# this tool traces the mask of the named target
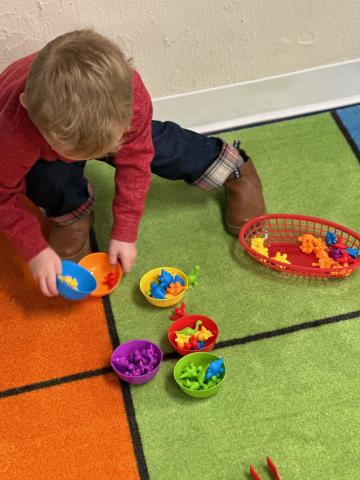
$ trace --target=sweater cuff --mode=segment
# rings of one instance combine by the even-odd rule
[[[135,243],[137,239],[137,237],[138,225],[131,225],[127,224],[126,226],[116,225],[113,226],[111,233],[111,238],[120,241],[131,243]]]

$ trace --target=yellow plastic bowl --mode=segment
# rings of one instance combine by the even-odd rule
[[[177,268],[164,266],[152,269],[143,275],[140,281],[140,289],[142,293],[148,302],[158,307],[169,307],[175,305],[183,300],[185,293],[188,288],[188,279],[185,273],[178,269]],[[164,299],[158,299],[154,298],[149,295],[151,282],[158,282],[158,277],[163,269],[169,272],[173,275],[177,274],[184,280],[185,284],[185,288],[181,293],[176,296]]]

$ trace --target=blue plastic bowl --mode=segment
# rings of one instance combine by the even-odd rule
[[[78,281],[78,290],[73,289],[61,281],[57,277],[57,287],[60,295],[65,298],[71,300],[81,300],[87,296],[95,290],[97,286],[96,280],[90,272],[81,266],[74,262],[66,260],[62,260],[62,275],[65,276],[69,275],[74,278]]]

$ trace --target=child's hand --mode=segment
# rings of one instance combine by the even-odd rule
[[[58,291],[56,283],[56,276],[62,272],[61,260],[54,250],[49,247],[43,250],[37,255],[30,260],[29,265],[30,270],[34,278],[39,281],[41,292],[46,296],[50,297],[58,295]]]
[[[125,273],[130,272],[132,268],[135,261],[137,255],[137,251],[135,243],[130,243],[111,239],[109,245],[109,252],[108,250],[110,264],[115,265],[119,260]]]

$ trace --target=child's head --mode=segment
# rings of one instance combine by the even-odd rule
[[[95,158],[117,150],[124,132],[129,128],[132,111],[132,79],[130,66],[124,55],[116,45],[106,38],[91,30],[81,30],[65,34],[48,43],[41,51],[33,63],[26,85],[23,101],[31,119],[47,140],[53,149],[63,156],[77,160]]]

